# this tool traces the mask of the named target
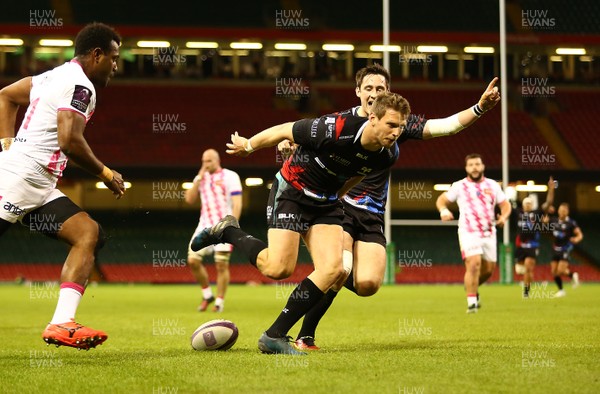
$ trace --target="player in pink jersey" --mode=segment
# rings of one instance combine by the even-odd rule
[[[467,313],[476,313],[479,307],[478,287],[486,281],[492,274],[497,260],[496,253],[496,230],[495,226],[502,227],[511,213],[511,205],[497,182],[484,177],[485,166],[480,154],[468,154],[465,159],[466,178],[453,183],[449,190],[438,197],[436,204],[442,221],[454,220],[454,217],[447,204],[456,202],[459,208],[460,214],[458,228],[459,243],[466,270],[464,280],[468,306]],[[495,216],[495,205],[500,207],[500,214]]]
[[[232,171],[221,167],[219,153],[213,149],[207,149],[202,156],[202,166],[193,182],[193,186],[186,191],[185,199],[188,204],[196,204],[200,198],[201,204],[201,213],[199,223],[193,235],[192,239],[205,228],[214,226],[223,216],[232,215],[239,220],[242,208],[242,187],[238,174]],[[212,245],[195,252],[188,245],[188,263],[196,279],[202,288],[203,300],[198,310],[202,312],[206,310],[211,302],[215,302],[213,312],[222,312],[224,307],[224,299],[230,277],[229,268],[230,255],[233,248],[231,244],[222,243],[216,245]],[[216,301],[210,286],[208,274],[203,264],[203,259],[213,253],[217,271],[217,296]]]
[[[100,23],[86,25],[75,38],[75,59],[42,74],[24,78],[0,90],[0,137],[3,151],[0,155],[0,236],[16,221],[20,221],[32,230],[65,242],[71,247],[61,272],[59,296],[54,316],[41,336],[47,343],[85,349],[93,348],[108,339],[106,333],[83,326],[74,321],[75,314],[94,264],[98,250],[103,246],[105,239],[101,226],[55,187],[69,159],[90,173],[98,176],[119,199],[125,192],[122,176],[104,165],[94,154],[83,136],[86,124],[94,112],[97,88],[105,87],[116,71],[121,37],[110,27]],[[20,106],[28,106],[25,117],[13,142],[17,111]]]

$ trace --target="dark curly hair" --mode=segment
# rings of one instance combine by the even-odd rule
[[[388,90],[390,89],[390,74],[388,70],[378,63],[374,63],[373,65],[362,68],[358,70],[355,76],[356,83],[356,87],[360,88],[362,83],[365,76],[373,74],[374,75],[380,75],[385,78]]]
[[[75,56],[84,55],[95,48],[101,48],[103,52],[108,53],[111,49],[111,42],[114,41],[119,45],[121,44],[121,36],[111,27],[102,23],[95,22],[87,25],[77,34],[75,41],[75,50],[74,52]]]

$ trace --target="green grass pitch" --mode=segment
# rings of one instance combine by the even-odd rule
[[[187,285],[101,285],[88,288],[79,308],[77,321],[106,331],[110,337],[104,344],[87,352],[65,347],[46,346],[40,335],[54,310],[58,290],[45,284],[1,285],[0,359],[0,392],[72,393],[409,393],[600,393],[600,284],[584,284],[574,291],[567,285],[567,298],[551,299],[556,287],[551,283],[533,286],[531,300],[522,300],[519,286],[488,285],[481,289],[482,308],[478,314],[467,315],[463,288],[459,285],[435,285],[385,286],[372,298],[360,298],[345,290],[339,295],[317,332],[317,342],[323,349],[303,357],[261,354],[257,348],[257,339],[276,317],[292,289],[292,285],[257,286],[231,286],[223,314],[196,312],[200,292],[198,287]],[[190,348],[190,336],[199,325],[214,318],[230,319],[239,326],[240,336],[232,350],[220,352],[197,352]]]

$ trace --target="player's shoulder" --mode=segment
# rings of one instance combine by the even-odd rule
[[[89,93],[91,98],[95,96],[95,87],[84,72],[80,64],[74,60],[63,64],[41,74],[34,76],[32,82],[32,87],[47,85],[53,90],[60,91],[61,88],[68,89],[74,89],[85,90]]]
[[[232,170],[225,168],[223,168],[222,171],[223,177],[226,179],[233,180],[231,181],[239,180],[240,178],[239,174],[236,172]]]
[[[226,176],[235,176],[239,177],[239,175],[234,171],[227,168],[222,168],[223,174]]]
[[[58,70],[61,79],[66,83],[73,83],[84,86],[89,89],[93,92],[95,92],[95,88],[90,80],[83,70],[82,66],[77,60],[72,60],[58,67],[54,70]]]

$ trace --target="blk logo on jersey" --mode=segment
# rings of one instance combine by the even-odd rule
[[[80,111],[85,112],[87,109],[91,101],[92,93],[87,87],[79,85],[75,85],[74,92],[72,97],[71,106],[79,110]]]

